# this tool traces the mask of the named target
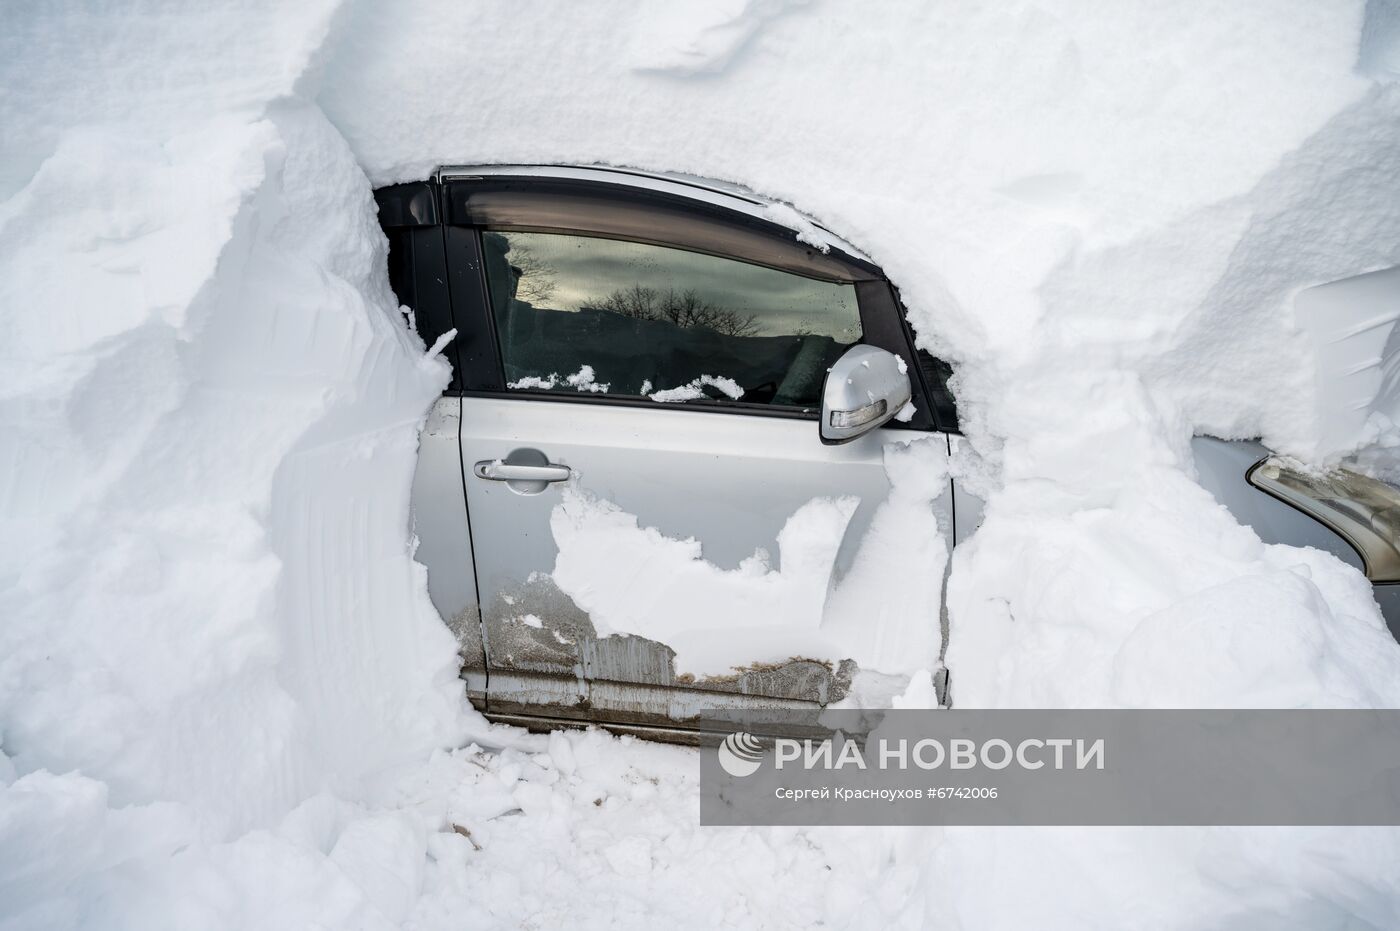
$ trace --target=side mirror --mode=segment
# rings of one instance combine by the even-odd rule
[[[888,422],[911,400],[912,390],[904,363],[899,357],[885,350],[870,345],[856,345],[840,357],[827,373],[823,389],[820,431],[821,441],[828,446],[848,442]]]

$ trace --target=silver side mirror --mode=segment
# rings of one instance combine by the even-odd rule
[[[820,434],[823,444],[832,445],[848,442],[888,422],[911,400],[912,391],[905,365],[899,357],[885,350],[870,345],[856,345],[840,357],[827,373],[822,396]]]

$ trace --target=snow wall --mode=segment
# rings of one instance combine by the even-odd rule
[[[368,182],[341,136],[298,88],[338,12],[329,4],[177,12],[153,3],[148,9],[93,5],[12,10],[3,29],[4,155],[0,163],[0,325],[3,329],[0,658],[0,918],[16,926],[265,927],[348,922],[369,909],[357,873],[331,864],[357,860],[350,803],[371,797],[387,774],[459,739],[463,721],[454,642],[427,600],[424,569],[412,561],[408,493],[420,421],[449,374],[405,328],[385,276],[385,251]],[[368,861],[402,859],[399,832],[421,862],[417,821],[386,822]],[[285,837],[247,832],[278,827]]]

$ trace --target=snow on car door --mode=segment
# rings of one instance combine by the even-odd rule
[[[846,641],[822,627],[828,595],[890,489],[884,462],[886,443],[918,434],[880,429],[842,446],[823,446],[814,420],[827,368],[864,334],[856,284],[818,261],[819,275],[618,237],[515,228],[473,228],[503,390],[463,391],[460,438],[488,668],[487,710],[494,715],[584,719],[641,725],[684,725],[702,709],[747,703],[822,705],[844,697],[855,669]],[[936,623],[923,644],[937,655]],[[950,534],[950,514],[938,522]]]

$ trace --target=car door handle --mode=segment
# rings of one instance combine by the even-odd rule
[[[495,459],[478,461],[474,466],[474,474],[480,478],[493,481],[536,481],[549,483],[569,480],[573,473],[568,466],[549,463],[536,465],[532,464],[514,464]]]

